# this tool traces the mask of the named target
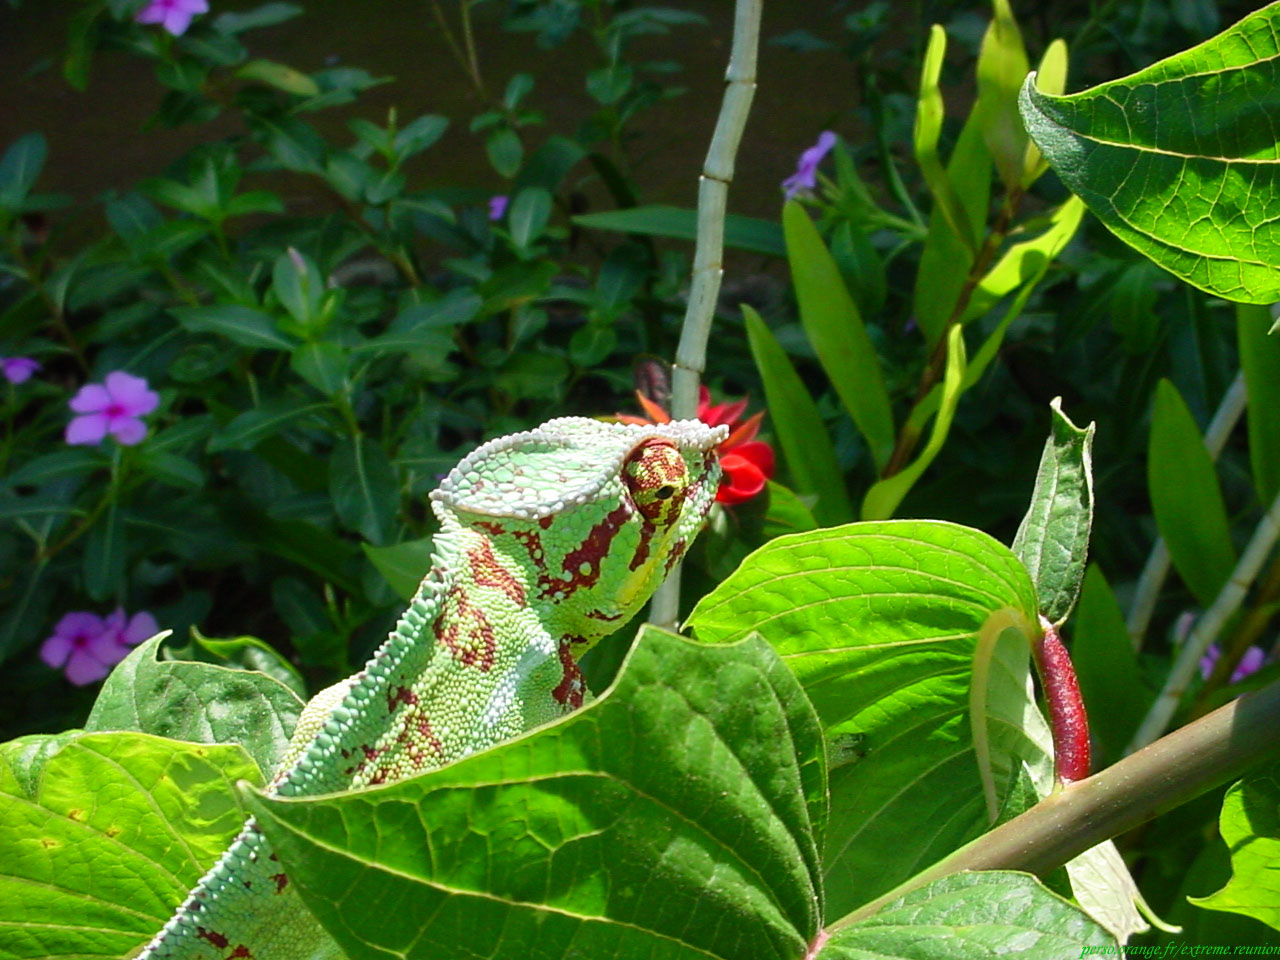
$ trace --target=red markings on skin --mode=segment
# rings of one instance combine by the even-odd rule
[[[554,516],[549,515],[538,519],[538,522],[541,528],[545,530],[550,528],[554,520]]]
[[[444,749],[442,744],[434,734],[429,721],[425,716],[419,718],[417,726],[419,735],[431,748],[435,752],[438,757],[443,758],[444,754]]]
[[[558,646],[558,653],[563,672],[562,680],[552,691],[553,699],[574,709],[580,708],[583,703],[583,693],[585,686],[582,674],[571,651],[572,642],[584,642],[582,637],[565,637]]]
[[[539,578],[541,597],[546,598],[562,592],[565,599],[581,588],[594,586],[600,577],[601,563],[622,526],[633,514],[631,506],[624,501],[593,527],[581,544],[565,556],[561,567],[569,577],[562,580],[544,575]]]
[[[218,949],[222,950],[227,948],[229,944],[229,940],[224,934],[197,926],[197,933],[198,938],[205,940]]]
[[[491,521],[475,521],[474,526],[494,536],[504,535],[507,531],[501,524]]]
[[[456,585],[449,592],[439,614],[433,624],[433,632],[439,642],[444,643],[458,660],[468,666],[478,666],[481,671],[486,672],[492,668],[495,661],[497,642],[493,627],[483,611],[469,601],[464,590]]]
[[[367,760],[372,760],[379,756],[381,751],[374,747],[366,745],[361,745],[361,748],[364,753]]]
[[[402,685],[395,688],[388,696],[388,711],[393,712],[398,704],[415,705],[418,703],[418,697],[411,689]]]
[[[525,531],[512,531],[513,538],[523,546],[537,569],[541,572],[545,572],[545,556],[540,535],[537,531],[529,530]]]
[[[674,543],[668,556],[665,565],[665,571],[669,573],[674,566],[681,560],[687,546],[687,541],[681,539]]]
[[[600,620],[608,622],[616,621],[622,618],[622,614],[608,614],[600,610],[590,610],[585,613],[586,617]]]
[[[278,873],[271,876],[271,879],[276,883],[276,894],[278,895],[283,892],[288,883],[288,879],[286,873]]]
[[[516,604],[522,606],[526,603],[526,596],[524,587],[496,558],[488,541],[483,541],[478,545],[467,551],[467,559],[470,564],[474,580],[477,585],[498,589]]]
[[[647,561],[649,555],[651,539],[657,528],[647,518],[640,526],[640,538],[634,555],[628,565],[628,569],[633,571],[637,569]]]
[[[227,960],[252,960],[252,954],[246,945],[239,944],[228,957]]]

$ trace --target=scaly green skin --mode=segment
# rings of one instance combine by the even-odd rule
[[[315,696],[304,711],[287,756],[267,789],[275,795],[306,795],[387,783],[435,768],[517,735],[582,705],[587,694],[576,659],[597,640],[615,631],[638,610],[698,532],[714,499],[720,472],[713,449],[728,430],[691,421],[643,427],[563,417],[531,431],[488,442],[462,461],[431,496],[443,529],[436,538],[432,567],[396,628],[362,671]],[[309,914],[253,820],[144,951],[141,960],[340,960],[342,951]]]

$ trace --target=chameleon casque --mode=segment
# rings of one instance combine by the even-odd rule
[[[433,542],[432,566],[399,623],[361,671],[314,696],[304,710],[285,758],[266,790],[280,796],[308,795],[390,783],[480,751],[575,709],[589,697],[576,659],[596,641],[618,629],[640,608],[697,534],[714,500],[721,471],[713,448],[728,432],[693,420],[646,426],[605,423],[585,418],[560,418],[530,431],[492,440],[463,459],[430,496],[442,529]],[[139,957],[143,960],[338,960],[345,955],[307,910],[253,819]]]

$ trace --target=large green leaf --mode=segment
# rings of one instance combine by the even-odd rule
[[[1280,849],[1280,761],[1264,767],[1231,787],[1225,796],[1220,819],[1220,832],[1231,853],[1232,875],[1226,886],[1209,896],[1189,899],[1201,907],[1244,914],[1255,918],[1280,930]]]
[[[853,524],[774,539],[744,560],[738,570],[696,606],[687,622],[701,641],[733,642],[756,631],[772,644],[806,689],[832,745],[853,759],[831,771],[832,818],[824,862],[830,911],[837,916],[891,889],[989,826],[1020,762],[1030,764],[1042,782],[1051,778],[1044,725],[1029,698],[1027,637],[1036,631],[1036,592],[1024,568],[1007,548],[977,530],[941,522],[890,521]]]
[[[1094,946],[1097,956],[1120,955],[1117,940],[1078,908],[1044,888],[1034,877],[1021,873],[996,871],[955,874],[894,900],[871,917],[837,930],[817,954],[817,960],[955,960],[983,957],[1007,957],[1022,960],[1064,960],[1088,956]]]
[[[1162,378],[1156,389],[1148,454],[1148,486],[1155,520],[1177,571],[1201,605],[1208,607],[1226,582],[1237,560],[1225,507],[1212,458],[1204,444],[1200,430],[1174,384]]]
[[[1274,198],[1280,190],[1280,102],[1274,94],[1280,75],[1280,4],[1272,3],[1210,40],[1126,77],[1068,96],[1054,96],[1037,90],[1031,77],[1023,86],[1019,103],[1029,132],[1060,177],[1116,235],[1177,276],[1216,295],[1255,304],[1280,300],[1280,238],[1274,229]]]
[[[320,798],[248,798],[250,806],[310,908],[353,956],[455,957],[462,939],[469,955],[492,958],[643,957],[658,960],[799,959],[822,916],[818,856],[827,799],[820,728],[798,684],[768,645],[755,638],[733,647],[708,647],[646,627],[614,684],[601,698],[566,719],[423,776],[381,788]]]
[[[802,204],[791,199],[783,208],[783,224],[791,273],[796,292],[801,321],[807,337],[841,401],[866,440],[878,471],[884,467],[894,447],[894,424],[878,358],[860,314],[831,255]]]
[[[14,960],[55,960],[99,958],[117,960],[149,940],[240,829],[246,816],[235,791],[236,781],[263,782],[257,767],[240,747],[180,743],[137,732],[25,738],[0,746],[0,956]]]
[[[357,531],[375,545],[385,545],[399,508],[399,494],[394,470],[383,447],[358,434],[354,439],[342,439],[335,445],[330,468],[330,493],[339,519],[349,528]]]
[[[1055,624],[1063,623],[1076,602],[1086,565],[1093,511],[1092,442],[1095,424],[1082,429],[1075,426],[1061,411],[1061,398],[1055,398],[1050,404],[1052,416],[1051,432],[1042,453],[1030,506],[1015,536],[1012,549],[1027,568],[1036,586],[1042,614]]]
[[[87,731],[138,731],[165,737],[208,744],[227,743],[240,744],[253,758],[267,776],[278,766],[303,706],[301,699],[288,687],[264,673],[192,661],[158,660],[157,655],[164,634],[142,643],[108,675],[86,724]]]
[[[829,525],[850,519],[853,515],[842,473],[824,423],[815,403],[787,356],[766,324],[754,309],[744,303],[742,307],[751,354],[761,375],[772,423],[796,488],[799,492],[817,495],[817,501],[812,511],[819,522]]]

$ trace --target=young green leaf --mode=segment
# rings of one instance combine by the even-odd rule
[[[508,214],[508,223],[512,240],[518,248],[524,249],[541,236],[548,223],[552,207],[552,196],[546,189],[539,187],[527,187],[519,192],[511,204],[511,208]]]
[[[1280,492],[1280,339],[1268,332],[1272,320],[1269,307],[1241,304],[1236,307],[1238,348],[1248,396],[1247,424],[1249,453],[1255,490],[1262,504],[1270,504]]]
[[[1174,566],[1199,603],[1208,608],[1226,581],[1237,562],[1226,510],[1212,457],[1207,452],[1198,426],[1174,384],[1162,378],[1156,391],[1148,453],[1148,487],[1157,527],[1168,548]]]
[[[1050,405],[1052,415],[1050,435],[1043,450],[1029,508],[1014,538],[1012,549],[1027,568],[1036,586],[1042,615],[1057,626],[1065,621],[1076,601],[1087,560],[1093,511],[1092,444],[1095,426],[1092,422],[1086,429],[1077,428],[1061,411],[1061,398],[1055,398]]]
[[[85,726],[88,731],[128,730],[207,744],[238,744],[245,749],[267,777],[278,767],[304,703],[294,691],[266,674],[191,661],[156,659],[164,634],[140,644],[106,679]]]
[[[962,204],[938,154],[938,142],[945,117],[944,103],[938,83],[946,48],[946,33],[940,25],[934,24],[931,28],[928,44],[922,64],[920,87],[913,137],[915,157],[933,197],[936,212],[945,221],[953,238],[966,248],[971,260],[975,249],[976,235],[967,210]]]
[[[952,327],[949,337],[947,360],[939,398],[939,406],[927,444],[914,461],[898,473],[877,482],[869,488],[863,500],[861,516],[866,520],[890,519],[902,500],[940,451],[946,440],[964,385],[966,360],[962,326],[957,325]]]
[[[1018,91],[1029,69],[1026,51],[1008,0],[993,0],[993,17],[983,37],[977,65],[978,97],[974,112],[981,126],[984,142],[1007,189],[1019,188],[1023,179],[1028,138],[1018,115]]]
[[[829,525],[848,520],[852,515],[852,509],[839,465],[824,423],[812,398],[770,330],[756,311],[745,303],[742,308],[751,352],[763,383],[771,420],[796,488],[801,492],[818,496],[812,511],[821,524]]]
[[[318,95],[321,91],[315,81],[307,75],[284,64],[264,59],[256,59],[244,64],[235,71],[236,76],[242,79],[259,82],[295,96],[309,97]]]
[[[42,133],[27,133],[13,143],[0,158],[0,208],[13,213],[19,210],[39,175],[47,155],[47,143]]]
[[[1249,303],[1269,303],[1280,299],[1280,244],[1270,229],[1270,200],[1280,189],[1280,152],[1275,95],[1275,62],[1280,53],[1280,3],[1269,4],[1210,40],[1131,75],[1066,97],[1040,91],[1030,77],[1022,87],[1020,106],[1028,131],[1061,178],[1117,236],[1186,282],[1219,296]]]
[[[116,960],[146,943],[241,828],[245,817],[235,789],[236,781],[264,782],[256,766],[240,747],[181,743],[140,733],[104,733],[63,736],[51,744],[32,743],[53,738],[25,738],[0,746],[0,951],[14,960],[78,957],[87,960]]]
[[[803,955],[821,920],[819,861],[826,800],[821,731],[799,686],[769,646],[758,639],[721,647],[697,644],[646,626],[608,692],[565,719],[431,773],[385,787],[319,798],[246,798],[309,907],[352,956],[390,953],[423,958],[454,953],[462,930],[472,953],[500,960],[526,960],[532,943],[546,957],[661,957],[667,960],[792,960]]]
[[[892,452],[894,441],[894,424],[878,357],[855,304],[829,251],[803,205],[793,200],[785,203],[782,220],[791,272],[804,330],[840,399],[867,442],[877,469],[882,469]]]
[[[513,178],[518,171],[523,157],[523,146],[519,136],[515,131],[507,127],[502,127],[492,132],[486,140],[486,151],[492,167],[504,178]]]
[[[1230,788],[1224,798],[1220,820],[1220,832],[1231,853],[1232,876],[1225,887],[1206,897],[1191,897],[1190,901],[1204,908],[1246,914],[1280,930],[1280,875],[1275,867],[1280,860],[1280,762],[1263,767]]]

